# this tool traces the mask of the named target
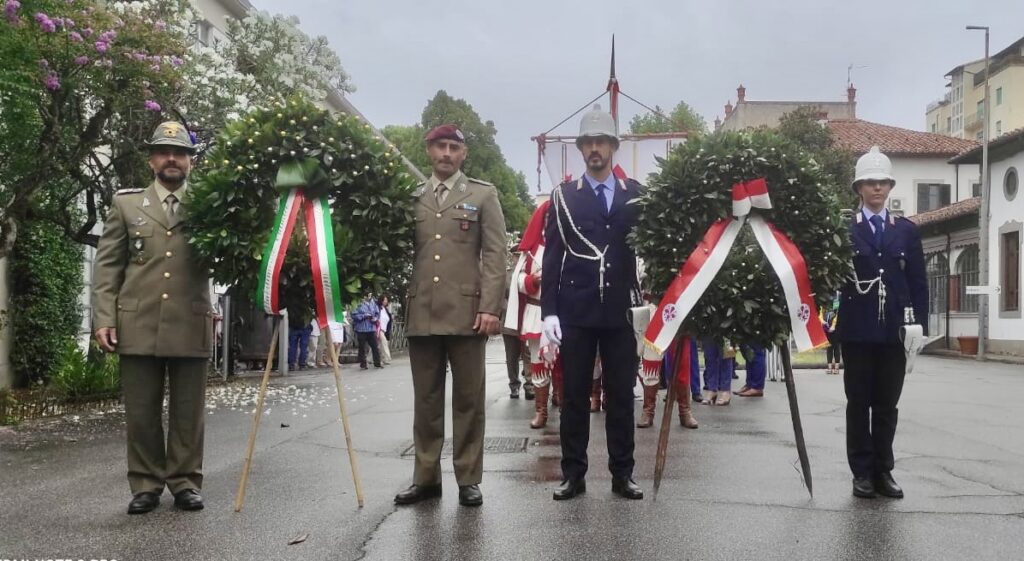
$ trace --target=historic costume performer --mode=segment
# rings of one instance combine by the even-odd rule
[[[589,396],[591,392],[595,362],[599,347],[607,397],[606,432],[613,493],[629,499],[643,499],[643,490],[633,481],[634,423],[633,389],[638,369],[635,337],[627,319],[630,306],[639,305],[635,253],[625,240],[637,221],[636,207],[628,202],[639,197],[642,187],[634,180],[616,178],[612,173],[612,155],[619,145],[614,118],[597,108],[584,116],[576,143],[587,165],[587,172],[577,180],[565,182],[554,189],[545,231],[546,249],[544,256],[541,299],[545,335],[560,347],[563,372],[563,398],[560,415],[563,481],[553,494],[555,500],[570,499],[586,491],[587,453],[590,431]]]
[[[844,387],[847,398],[847,457],[853,476],[853,496],[871,498],[880,495],[901,499],[904,493],[890,474],[895,465],[892,446],[896,430],[898,413],[897,405],[902,391],[907,362],[902,336],[907,333],[927,334],[928,286],[920,235],[915,224],[905,218],[893,216],[886,208],[886,201],[895,183],[890,161],[876,146],[858,160],[853,188],[863,202],[851,222],[851,240],[854,251],[852,276],[843,289],[838,318],[838,330],[845,357]]]
[[[550,200],[544,202],[535,210],[519,245],[520,256],[513,271],[511,284],[509,288],[509,311],[506,315],[504,328],[518,331],[520,339],[529,347],[531,381],[534,389],[536,414],[530,423],[531,428],[537,429],[545,427],[548,419],[548,399],[550,394],[557,394],[561,376],[560,364],[557,359],[558,349],[544,337],[540,303],[543,255],[545,246],[544,225],[550,205]]]

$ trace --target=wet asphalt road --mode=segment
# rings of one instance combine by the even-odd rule
[[[392,504],[393,493],[410,483],[412,390],[406,356],[382,371],[343,370],[343,379],[366,500],[364,509],[357,509],[331,374],[323,370],[273,380],[267,413],[263,417],[245,507],[239,514],[233,508],[258,380],[209,390],[204,494],[208,508],[196,513],[178,512],[165,493],[160,509],[145,516],[127,516],[122,415],[117,411],[39,422],[0,431],[0,559],[234,560],[269,559],[356,560],[627,559],[1024,559],[1024,366],[923,357],[907,382],[901,407],[895,476],[908,494],[904,501],[853,499],[844,455],[842,379],[819,370],[798,370],[797,385],[814,478],[814,498],[802,487],[783,384],[769,382],[765,398],[735,398],[729,407],[694,406],[701,428],[692,432],[673,426],[666,476],[656,503],[651,498],[656,429],[637,430],[636,478],[649,494],[645,501],[627,501],[611,495],[601,412],[593,416],[588,494],[571,502],[552,502],[550,494],[559,481],[557,419],[539,432],[527,427],[534,403],[507,399],[501,342],[489,345],[487,437],[507,446],[527,442],[522,449],[485,456],[484,505],[480,509],[460,508],[449,457],[444,459],[446,495],[439,500],[400,509]]]

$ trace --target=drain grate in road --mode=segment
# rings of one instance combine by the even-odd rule
[[[484,437],[484,453],[494,454],[517,453],[525,452],[528,442],[528,438],[522,437]],[[453,453],[453,446],[451,438],[444,441],[441,453],[442,456],[451,456]],[[415,453],[414,444],[409,443],[401,454],[403,457],[408,456],[413,456]]]

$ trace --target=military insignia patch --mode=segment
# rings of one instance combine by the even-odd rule
[[[163,130],[164,137],[173,138],[177,136],[181,128],[181,126],[175,123],[165,123]]]

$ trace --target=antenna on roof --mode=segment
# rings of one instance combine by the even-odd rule
[[[848,89],[852,84],[852,72],[854,68],[858,69],[869,68],[866,65],[856,66],[852,63],[848,67],[848,72],[847,85]]]

